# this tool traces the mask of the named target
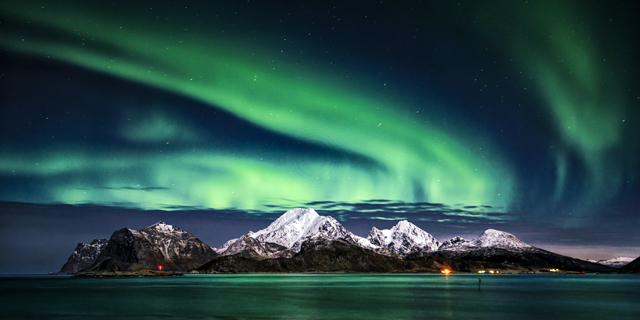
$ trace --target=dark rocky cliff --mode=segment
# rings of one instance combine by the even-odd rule
[[[124,228],[115,232],[110,239],[108,244],[93,264],[80,272],[88,272],[135,271],[140,270],[158,270],[161,265],[164,271],[187,271],[199,267],[217,256],[214,250],[190,233],[173,226],[161,222],[141,230]]]
[[[58,273],[67,274],[71,274],[76,273],[81,270],[88,267],[94,263],[96,259],[107,245],[108,241],[107,239],[95,239],[89,244],[79,243],[67,261]]]

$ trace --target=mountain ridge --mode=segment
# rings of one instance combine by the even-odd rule
[[[156,270],[161,264],[166,271],[224,272],[437,272],[438,267],[454,268],[454,271],[473,272],[488,267],[516,272],[534,272],[559,269],[578,272],[610,272],[612,267],[560,255],[527,244],[510,233],[489,228],[472,240],[455,237],[441,243],[430,234],[404,219],[389,229],[381,230],[373,227],[365,239],[346,230],[334,217],[320,215],[312,209],[295,208],[287,211],[265,228],[227,241],[218,249],[211,248],[191,234],[161,221],[140,230],[125,228],[116,231],[100,250],[93,250],[82,259],[85,268],[77,264],[74,270],[66,266],[62,266],[66,273],[78,273],[116,271]],[[75,260],[86,244],[79,244],[69,261]],[[319,260],[327,263],[327,267],[321,267]]]

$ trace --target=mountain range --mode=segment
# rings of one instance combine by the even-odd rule
[[[95,273],[119,271],[158,270],[181,272],[216,273],[288,272],[438,272],[445,268],[458,272],[478,272],[487,269],[511,272],[536,272],[557,269],[574,272],[612,272],[618,267],[563,256],[526,244],[511,234],[493,229],[486,230],[478,237],[471,240],[455,237],[441,243],[430,234],[404,219],[390,229],[380,230],[373,227],[366,238],[355,235],[345,228],[334,218],[320,215],[312,209],[297,208],[286,212],[264,229],[227,241],[219,248],[211,248],[193,235],[174,226],[160,222],[141,230],[126,228],[114,232],[110,239],[96,239],[90,244],[79,244],[59,273]],[[619,272],[638,272],[637,268],[623,268]]]

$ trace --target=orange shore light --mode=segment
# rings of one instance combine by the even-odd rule
[[[446,275],[449,275],[451,272],[451,270],[447,268],[443,269],[442,268],[441,272]]]

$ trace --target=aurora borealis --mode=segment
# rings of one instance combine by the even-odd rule
[[[16,204],[94,206],[147,216],[152,212],[172,212],[177,226],[196,212],[214,221],[235,219],[238,228],[226,231],[234,236],[247,231],[239,226],[273,218],[289,208],[314,205],[321,213],[364,228],[407,218],[437,237],[473,234],[491,225],[546,244],[570,247],[598,244],[637,256],[640,237],[640,180],[640,96],[637,4],[633,1],[503,1],[446,3],[431,1],[353,1],[349,2],[241,1],[180,2],[146,1],[87,4],[79,1],[6,1],[0,4],[1,92],[0,201],[4,201],[3,229],[17,222]]]

